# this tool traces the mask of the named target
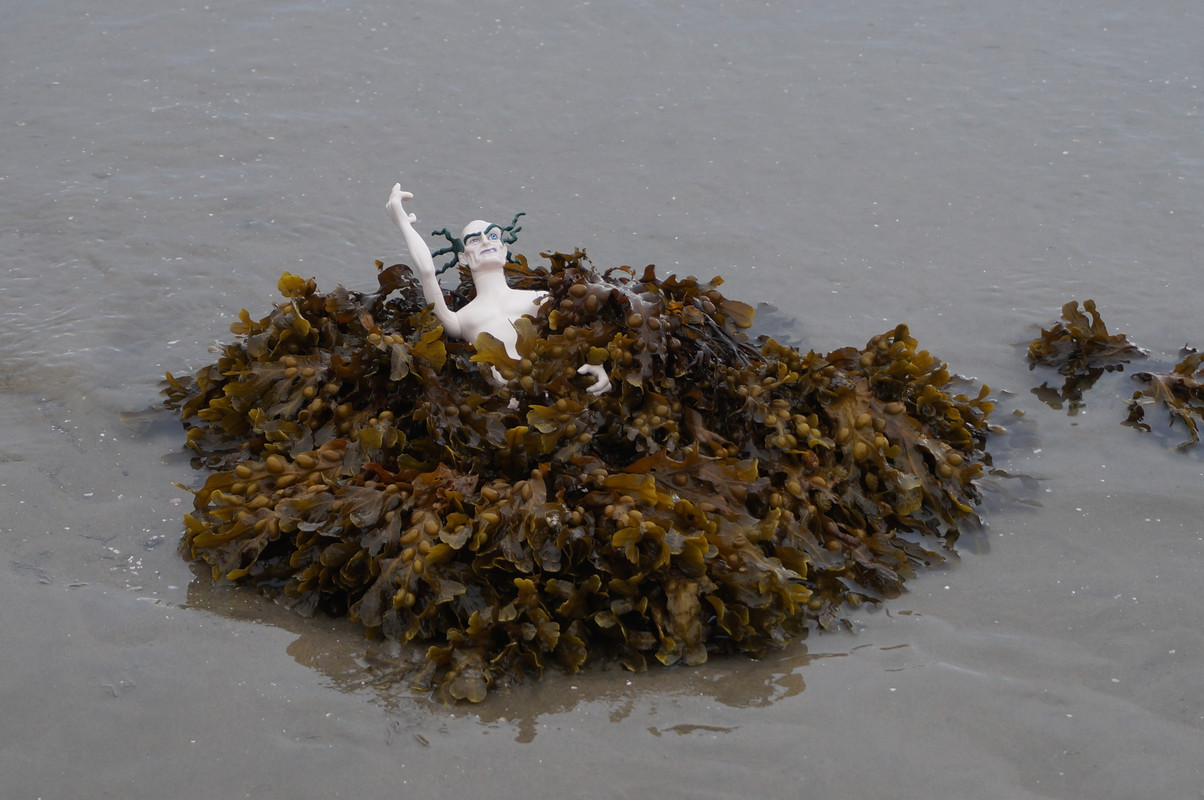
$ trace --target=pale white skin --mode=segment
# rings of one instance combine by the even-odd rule
[[[512,358],[519,359],[515,321],[524,315],[535,315],[545,296],[545,292],[514,289],[507,284],[504,271],[509,252],[500,227],[481,220],[470,222],[461,233],[465,251],[458,255],[459,262],[470,269],[477,296],[456,312],[447,306],[440,286],[430,250],[424,240],[415,230],[416,215],[405,210],[403,203],[414,196],[395,183],[386,206],[387,211],[403,234],[427,302],[431,304],[447,335],[473,343],[481,332],[488,333],[501,341]],[[603,366],[587,364],[578,369],[578,373],[593,375],[596,381],[587,389],[591,394],[599,395],[608,392],[612,386]]]

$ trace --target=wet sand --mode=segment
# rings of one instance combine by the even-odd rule
[[[6,797],[370,797],[424,792],[456,797],[664,797],[1157,798],[1203,796],[1204,648],[1198,587],[1204,574],[1200,450],[1175,451],[1183,432],[1146,434],[1121,426],[1132,373],[1104,376],[1077,415],[1043,405],[1030,390],[1052,376],[1027,370],[1023,348],[1069,299],[1095,298],[1111,330],[1125,332],[1167,368],[1185,342],[1204,347],[1196,317],[1204,190],[1202,11],[1185,2],[1077,7],[1027,0],[1003,8],[876,2],[830,11],[774,5],[636,3],[216,4],[187,8],[124,0],[97,9],[68,3],[5,5],[0,238],[5,256],[0,293],[0,608],[0,789]],[[241,308],[266,314],[282,269],[361,289],[373,285],[373,261],[405,259],[382,205],[394,180],[413,190],[422,230],[526,210],[518,251],[586,248],[597,265],[656,263],[661,271],[724,276],[727,295],[778,307],[772,324],[792,342],[825,351],[864,341],[904,320],[935,355],[999,391],[997,465],[1017,477],[996,482],[1038,506],[988,491],[984,530],[965,535],[957,562],[919,575],[902,598],[849,612],[855,633],[812,636],[760,662],[736,658],[636,675],[602,665],[575,676],[552,674],[469,707],[442,707],[379,674],[391,653],[344,620],[303,619],[246,590],[213,586],[175,551],[195,473],[170,415],[150,412],[162,374],[199,368]]]

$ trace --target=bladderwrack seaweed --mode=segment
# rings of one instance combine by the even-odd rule
[[[530,267],[521,256],[508,266],[512,285],[548,293],[538,313],[519,320],[514,354],[485,333],[472,344],[447,338],[406,267],[380,268],[378,292],[319,291],[311,278],[281,277],[282,302],[260,321],[243,311],[219,360],[188,377],[168,377],[164,392],[188,431],[187,443],[211,474],[195,493],[181,548],[187,557],[209,564],[215,578],[260,586],[304,610],[348,614],[372,633],[428,644],[427,665],[414,679],[450,700],[480,701],[492,688],[552,666],[572,671],[604,657],[641,670],[650,662],[699,664],[715,653],[762,654],[815,626],[839,627],[845,606],[897,596],[917,565],[937,563],[978,500],[976,481],[987,461],[988,390],[963,386],[900,325],[866,344],[821,355],[746,336],[753,310],[720,294],[718,283],[621,268],[598,272],[581,253],[546,253],[548,267]],[[593,395],[582,363],[605,369],[612,391]],[[471,285],[452,292],[452,304],[471,298]]]

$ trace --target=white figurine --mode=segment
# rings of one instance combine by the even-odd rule
[[[509,254],[500,226],[480,220],[469,222],[462,231],[463,252],[458,255],[459,262],[470,269],[476,293],[475,298],[457,311],[452,311],[446,304],[429,247],[413,227],[417,215],[405,211],[402,202],[413,198],[412,193],[401,190],[400,184],[394,184],[386,209],[403,234],[427,301],[431,304],[447,335],[473,343],[481,332],[489,333],[503,343],[509,355],[517,360],[517,332],[513,323],[523,315],[535,315],[546,296],[545,292],[514,289],[506,282],[504,270]],[[587,389],[591,394],[602,395],[611,389],[610,381],[603,366],[587,364],[578,369],[578,373],[594,375],[596,381]]]

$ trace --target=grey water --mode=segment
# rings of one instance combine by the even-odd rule
[[[624,0],[181,2],[0,2],[0,589],[0,789],[6,798],[378,797],[437,792],[443,797],[602,797],[1183,798],[1204,796],[1203,461],[1181,429],[1145,434],[1123,425],[1133,369],[1105,376],[1074,413],[1046,405],[1031,391],[1054,376],[1027,368],[1025,346],[1067,301],[1094,298],[1112,332],[1123,332],[1167,368],[1183,345],[1204,346],[1199,316],[1204,225],[1204,6],[1194,2],[867,0],[847,3]],[[777,335],[820,352],[861,343],[901,322],[953,371],[989,384],[1001,400],[996,466],[1023,480],[1000,478],[956,564],[921,574],[902,598],[851,612],[855,633],[813,636],[762,661],[735,659],[637,674],[601,667],[526,683],[474,707],[443,708],[405,686],[374,679],[391,654],[344,620],[302,619],[247,590],[215,586],[175,550],[197,480],[172,417],[152,410],[163,374],[202,367],[241,309],[267,314],[282,270],[357,289],[374,286],[375,262],[406,259],[383,204],[400,180],[425,231],[527,211],[517,249],[527,254],[584,247],[598,267],[626,264],[725,280],[726,295],[772,306]]]

